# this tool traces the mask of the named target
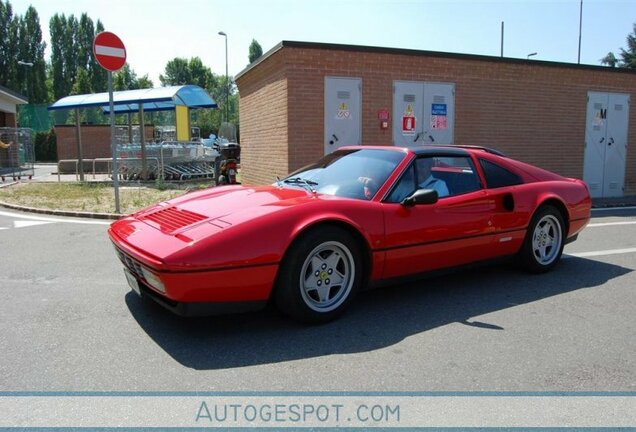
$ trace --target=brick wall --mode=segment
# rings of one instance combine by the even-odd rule
[[[588,91],[628,93],[636,100],[636,73],[624,73],[607,69],[579,67],[533,61],[519,61],[469,56],[446,56],[387,50],[372,51],[315,46],[286,45],[240,76],[237,82],[241,97],[241,131],[266,129],[272,118],[271,105],[255,104],[255,94],[270,98],[282,107],[287,97],[286,118],[282,115],[276,117],[277,139],[290,141],[276,141],[275,154],[257,150],[265,138],[242,141],[243,154],[259,155],[242,160],[243,172],[251,182],[270,182],[272,177],[263,167],[275,168],[278,175],[286,167],[290,172],[322,156],[324,145],[324,76],[357,77],[362,79],[362,143],[392,145],[391,124],[388,130],[380,130],[376,111],[386,107],[392,114],[393,80],[455,82],[455,143],[495,147],[513,157],[567,176],[583,177],[585,127]],[[627,194],[636,193],[636,107],[631,106],[630,113],[625,185]]]
[[[291,170],[287,159],[288,151],[288,142],[293,142],[288,136],[288,109],[287,92],[288,82],[284,74],[283,62],[280,58],[283,53],[276,53],[265,63],[252,73],[249,80],[241,81],[240,94],[239,114],[241,121],[241,178],[244,183],[258,183],[265,184],[272,183],[276,176],[283,176]]]
[[[107,158],[112,156],[110,145],[110,125],[81,125],[81,137],[83,158],[89,159],[98,158]],[[77,152],[76,129],[74,125],[57,125],[55,129],[57,144],[57,154],[58,160],[78,158]],[[145,135],[147,140],[153,136],[154,126],[150,125],[145,125]]]
[[[16,115],[12,113],[2,112],[0,110],[0,127],[13,127],[13,128],[17,127],[17,124]]]

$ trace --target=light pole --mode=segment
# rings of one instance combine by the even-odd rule
[[[577,64],[580,64],[581,44],[582,30],[582,24],[583,4],[583,0],[580,0],[580,9],[579,32],[578,49],[578,53]]]
[[[17,63],[22,66],[28,67],[30,68],[34,66],[35,65],[31,62],[27,62],[20,60]],[[25,75],[25,95],[27,98],[27,102],[29,98],[28,95],[28,75],[29,74]]]
[[[226,81],[225,85],[226,89],[225,114],[225,122],[229,121],[229,89],[228,66],[228,56],[227,39],[227,35],[224,31],[220,31],[217,33],[225,38],[225,55],[226,77]]]
[[[528,59],[533,56],[535,56],[539,53],[535,52],[532,52],[534,53],[530,53],[527,55],[527,59]]]

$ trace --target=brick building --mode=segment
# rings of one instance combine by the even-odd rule
[[[23,96],[5,87],[0,85],[0,127],[17,127],[17,120],[16,116],[17,110],[17,105],[21,104],[25,104],[28,102],[25,96]]]
[[[82,151],[83,159],[108,158],[112,156],[111,147],[111,142],[110,125],[88,125],[82,124],[80,128],[81,133]],[[56,125],[55,130],[57,145],[57,156],[58,160],[77,159],[77,130],[75,125]],[[145,137],[153,138],[154,125],[145,124]],[[138,128],[140,126],[134,125]]]
[[[628,105],[636,93],[636,75],[634,71],[596,66],[398,49],[283,41],[237,75],[236,80],[239,89],[243,178],[246,183],[267,183],[316,159],[342,145],[351,144],[389,145],[436,144],[480,145],[497,148],[510,156],[568,176],[586,179],[594,196],[617,196],[636,193],[636,111]]]

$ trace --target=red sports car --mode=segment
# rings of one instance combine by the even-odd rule
[[[260,308],[272,300],[283,313],[305,322],[324,322],[339,316],[362,288],[434,270],[510,256],[531,272],[546,272],[558,263],[565,244],[574,240],[590,219],[591,199],[585,183],[580,180],[564,177],[509,158],[487,148],[464,146],[429,146],[414,148],[355,146],[342,148],[268,186],[220,186],[192,193],[155,205],[114,222],[108,230],[132,290],[181,315],[195,315]]]

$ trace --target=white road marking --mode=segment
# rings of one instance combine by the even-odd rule
[[[41,216],[34,216],[26,215],[3,211],[0,211],[0,216],[6,216],[21,219],[35,220],[42,221],[52,222],[81,224],[98,225],[109,225],[115,221],[95,220],[66,219],[57,218],[53,218]]]
[[[14,221],[14,227],[17,228],[21,228],[39,225],[43,225],[52,223],[54,222],[46,221]]]
[[[591,257],[611,255],[621,254],[636,253],[636,248],[626,248],[624,249],[619,249],[605,250],[585,252],[575,253],[569,253],[563,257]]]
[[[620,222],[616,222],[600,223],[588,224],[587,227],[599,227],[610,226],[625,225],[629,225],[636,224],[636,221],[622,221]]]

